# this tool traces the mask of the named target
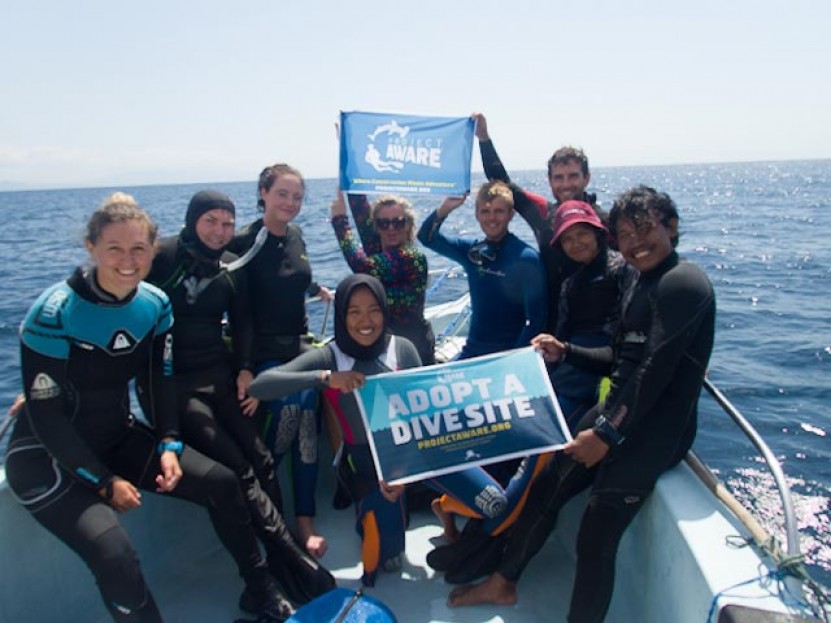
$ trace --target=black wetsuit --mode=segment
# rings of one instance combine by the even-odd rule
[[[290,222],[285,236],[276,236],[265,230],[263,220],[259,219],[242,230],[227,248],[241,257],[249,284],[251,317],[253,322],[254,342],[253,359],[257,373],[287,362],[311,347],[305,303],[306,296],[315,296],[321,287],[312,280],[312,272],[300,227]],[[317,402],[318,394],[313,390],[306,390],[266,404],[270,414],[265,433],[266,443],[278,461],[291,448],[295,515],[313,516],[315,512],[315,495],[317,476],[317,441],[321,423]]]
[[[271,454],[258,434],[256,419],[243,414],[237,397],[236,376],[240,370],[253,371],[251,354],[252,339],[246,271],[226,268],[238,257],[226,252],[218,259],[211,259],[200,254],[198,245],[189,244],[179,235],[162,241],[147,280],[159,286],[169,295],[177,321],[174,327],[174,367],[183,441],[233,470],[239,479],[256,530],[265,547],[271,572],[281,583],[293,601],[303,603],[334,586],[334,580],[295,543],[281,515],[282,500]],[[233,351],[229,351],[222,336],[222,318],[227,311],[232,331]],[[305,574],[302,583],[289,580]],[[323,588],[318,591],[316,577]]]
[[[46,290],[33,305],[21,327],[21,362],[27,408],[16,423],[6,456],[7,479],[14,494],[34,518],[80,555],[93,573],[106,606],[116,621],[161,621],[161,617],[144,580],[135,551],[114,510],[100,495],[116,475],[147,491],[155,491],[159,465],[156,443],[164,437],[179,437],[178,415],[175,406],[172,361],[172,317],[168,297],[154,286],[142,282],[128,298],[118,301],[98,288],[93,274],[78,271],[69,279]],[[171,495],[206,506],[217,533],[247,579],[266,571],[235,474],[187,446],[179,459],[184,475]],[[136,421],[129,410],[128,382],[135,378],[144,390],[146,412],[153,429]]]
[[[578,268],[579,264],[570,259],[560,250],[552,245],[553,231],[550,223],[559,204],[547,201],[544,197],[524,190],[512,182],[491,141],[479,141],[482,162],[486,177],[490,180],[502,180],[510,185],[514,198],[514,208],[530,226],[536,238],[541,261],[545,268],[548,297],[548,319],[545,326],[545,331],[554,334],[558,323],[559,298],[563,281]],[[584,192],[581,200],[593,206],[603,221],[605,216],[597,205],[596,194]]]
[[[618,327],[621,299],[637,275],[637,271],[625,262],[618,252],[607,249],[604,245],[591,263],[578,266],[575,272],[564,280],[559,299],[558,325],[555,334],[561,341],[569,343],[573,347],[596,348],[611,345]],[[599,385],[603,375],[593,367],[582,366],[579,357],[568,358],[549,367],[549,374],[565,417],[572,430],[583,414],[597,402]]]
[[[555,527],[558,512],[565,502],[582,490],[593,487],[581,522],[577,545],[577,567],[568,620],[572,622],[602,621],[606,614],[614,586],[615,557],[620,539],[662,473],[679,463],[691,446],[696,433],[698,398],[714,341],[715,301],[713,289],[705,274],[697,266],[680,260],[674,251],[655,269],[642,275],[624,297],[621,321],[614,349],[574,349],[569,357],[582,357],[586,365],[606,366],[612,361],[612,387],[605,403],[588,412],[578,425],[578,431],[591,428],[600,413],[610,420],[625,439],[617,445],[613,444],[605,458],[590,470],[558,451],[532,487],[526,506],[515,525],[498,569],[505,578],[515,581]]]

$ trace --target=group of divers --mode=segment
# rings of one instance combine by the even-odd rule
[[[679,214],[670,196],[644,185],[622,192],[607,215],[586,190],[591,178],[586,154],[574,147],[559,148],[547,163],[553,203],[512,183],[489,136],[485,116],[476,113],[476,132],[488,181],[475,194],[475,214],[484,238],[443,234],[442,224],[467,197],[448,197],[417,229],[414,209],[405,198],[336,194],[330,219],[351,274],[332,292],[313,281],[301,229],[293,222],[303,203],[305,184],[300,172],[284,163],[266,167],[259,176],[258,201],[263,217],[235,232],[235,204],[221,192],[203,189],[191,198],[180,234],[157,241],[157,226],[129,194],[114,193],[89,217],[84,240],[91,262],[39,295],[20,328],[23,395],[6,456],[7,480],[17,500],[46,528],[84,559],[115,622],[163,620],[118,514],[140,507],[144,490],[182,498],[205,507],[220,541],[235,560],[245,586],[238,606],[263,621],[286,621],[298,607],[333,589],[337,582],[322,562],[328,543],[314,528],[317,455],[322,410],[331,417],[330,436],[344,451],[337,474],[340,505],[354,504],[366,587],[375,584],[380,570],[397,570],[402,561],[409,511],[419,498],[441,521],[446,542],[428,554],[428,564],[458,586],[449,593],[449,606],[515,604],[520,574],[554,529],[559,509],[578,492],[591,488],[577,537],[577,558],[568,621],[603,621],[611,600],[618,542],[662,474],[679,462],[693,443],[697,424],[697,400],[713,344],[715,309],[714,289],[701,269],[677,256]],[[534,344],[542,355],[573,438],[562,450],[442,476],[407,488],[378,481],[354,392],[371,375],[435,363],[434,336],[424,314],[428,266],[420,244],[462,265],[468,278],[472,314],[463,359]],[[334,339],[320,347],[308,339],[306,296],[334,299]],[[295,523],[292,531],[285,521],[275,462],[291,452]],[[536,249],[508,231],[515,212],[527,221],[536,237]],[[127,385],[133,378],[146,423],[131,414]],[[599,399],[600,380],[609,378],[608,392]]]

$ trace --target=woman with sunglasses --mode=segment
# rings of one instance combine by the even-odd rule
[[[389,330],[394,334],[406,337],[416,346],[423,365],[435,364],[435,338],[430,324],[424,317],[425,294],[427,289],[428,265],[424,253],[415,246],[415,212],[410,202],[401,197],[389,195],[380,198],[370,205],[365,194],[348,194],[349,205],[355,222],[359,240],[350,226],[343,194],[339,191],[331,206],[331,221],[345,259],[354,273],[368,274],[378,279],[385,288],[389,310]]]

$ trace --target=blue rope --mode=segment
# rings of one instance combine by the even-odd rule
[[[427,291],[425,297],[430,298],[435,292],[447,276],[451,271],[453,267],[447,267],[437,278]]]
[[[461,318],[469,313],[470,309],[470,305],[466,304],[458,313],[448,324],[438,337],[436,339],[437,342],[449,336],[455,328]]]
[[[779,593],[783,603],[787,606],[798,608],[804,611],[806,609],[816,614],[816,610],[803,598],[795,597],[784,582],[784,577],[795,575],[786,570],[784,571],[771,571],[738,583],[724,589],[715,594],[712,600],[706,621],[709,623],[713,623],[713,617],[717,612],[718,600],[729,591],[758,581],[764,583],[771,581],[776,582],[779,588]],[[783,596],[787,594],[793,598],[786,600]]]

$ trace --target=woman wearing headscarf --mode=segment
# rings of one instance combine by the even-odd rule
[[[404,488],[379,483],[354,390],[363,385],[366,376],[420,366],[420,360],[414,345],[405,338],[394,336],[387,329],[388,314],[386,293],[378,280],[368,275],[356,274],[345,278],[338,286],[335,297],[334,339],[322,348],[306,352],[287,364],[260,373],[248,389],[251,395],[261,400],[268,400],[306,389],[324,390],[335,408],[349,455],[354,476],[349,484],[351,495],[356,501],[356,530],[362,539],[363,583],[368,586],[374,585],[379,568],[396,569],[400,564],[403,552],[406,514],[401,494]]]

